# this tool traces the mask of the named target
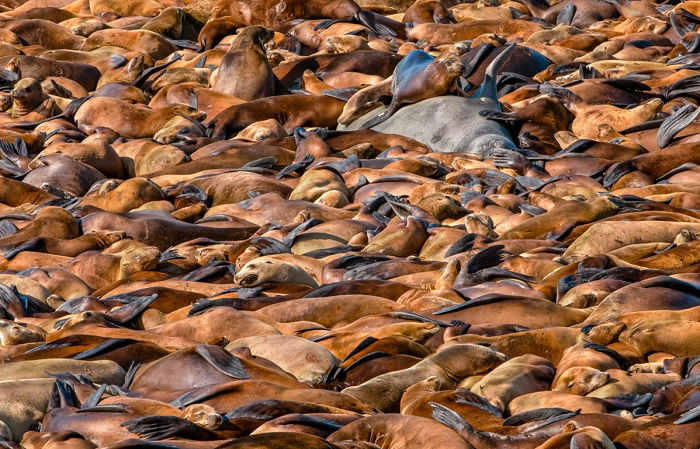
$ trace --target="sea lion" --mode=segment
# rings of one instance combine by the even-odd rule
[[[513,51],[515,46],[511,46],[499,54],[488,66],[483,84],[479,88],[475,98],[465,98],[448,96],[431,98],[401,109],[384,122],[370,129],[382,132],[402,135],[416,140],[426,145],[436,152],[466,152],[480,155],[484,155],[495,149],[500,148],[511,150],[515,148],[509,133],[499,124],[484,119],[478,114],[482,110],[492,109],[500,110],[496,93],[495,80],[498,72]],[[427,114],[437,123],[446,123],[456,119],[461,123],[471,123],[467,133],[463,128],[453,134],[445,125],[436,130],[425,126]],[[347,126],[338,129],[357,129],[360,125],[384,112],[376,109]]]
[[[272,31],[260,26],[251,26],[240,30],[235,39],[231,44],[227,53],[222,60],[218,70],[217,81],[211,87],[215,90],[245,100],[253,100],[267,97],[275,93],[275,82],[270,64],[265,54],[264,46],[273,36]],[[244,74],[254,73],[257,77],[251,77]]]
[[[414,50],[401,60],[395,69],[392,79],[391,89],[392,101],[387,110],[379,116],[363,124],[361,128],[371,128],[388,119],[401,106],[406,103],[413,103],[448,93],[457,78],[461,73],[463,68],[461,61],[457,56],[449,54],[443,57],[434,58],[427,53],[420,50]],[[426,86],[430,87],[427,91]]]
[[[378,376],[371,380],[355,387],[350,387],[343,390],[344,393],[354,397],[382,411],[389,412],[398,409],[401,393],[409,386],[430,376],[437,376],[444,387],[449,387],[454,385],[462,378],[487,371],[505,361],[505,356],[499,352],[477,345],[462,344],[450,346],[430,356],[410,368]]]
[[[312,2],[276,4],[276,0],[270,0],[260,3],[256,2],[252,4],[247,0],[243,0],[230,3],[218,0],[211,12],[211,18],[215,19],[227,16],[236,18],[240,26],[261,25],[269,28],[278,29],[287,22],[297,19],[309,19],[320,18],[337,19],[329,22],[340,21],[356,21],[379,33],[392,36],[397,34],[384,23],[385,19],[379,16],[383,21],[379,21],[377,15],[363,10],[353,0],[337,0],[329,4],[319,4]]]

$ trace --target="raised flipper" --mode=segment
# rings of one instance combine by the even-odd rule
[[[464,66],[462,70],[462,76],[467,83],[469,82],[466,79],[472,75],[492,50],[496,48],[493,44],[488,43],[478,46],[476,51],[472,50],[474,53],[470,57],[468,61]],[[469,55],[472,54],[470,51]]]
[[[497,77],[500,70],[516,48],[516,44],[508,44],[505,48],[489,65],[486,70],[484,80],[479,88],[472,96],[472,98],[488,98],[496,102],[498,111],[501,111],[499,103],[498,105],[497,86]]]
[[[700,108],[694,108],[692,104],[687,104],[673,112],[674,113],[665,119],[664,119],[657,133],[656,142],[659,148],[664,148],[669,145],[675,136],[697,119],[700,115]]]
[[[284,168],[276,175],[275,179],[281,179],[290,174],[296,172],[303,173],[306,168],[311,165],[316,158],[311,154],[306,154],[300,161],[292,163]]]
[[[177,61],[182,58],[182,54],[178,53],[174,53],[173,57],[167,62],[163,64],[151,67],[146,69],[130,84],[135,87],[141,88],[150,76],[168,67]]]
[[[393,29],[377,20],[379,18],[375,14],[370,11],[361,10],[357,15],[357,21],[371,30],[375,32],[380,35],[395,37],[398,35]]]
[[[124,381],[121,387],[123,389],[128,389],[133,381],[135,375],[138,369],[140,368],[141,364],[136,362],[132,361],[126,374],[125,377]]]
[[[14,234],[19,230],[16,225],[14,225],[11,221],[7,220],[4,220],[0,221],[0,238],[3,238]]]
[[[345,23],[351,22],[353,21],[351,17],[347,17],[349,18],[344,18],[328,19],[324,20],[313,27],[314,30],[323,30],[327,29],[334,24],[339,23]]]
[[[545,238],[549,240],[558,240],[564,237],[570,233],[579,223],[577,222],[573,222],[571,223],[567,223],[561,226],[555,230],[550,232],[546,234]]]
[[[676,174],[680,173],[687,170],[700,169],[700,165],[693,163],[685,163],[673,169],[661,176],[661,177],[657,178],[657,182],[660,181],[665,180]]]
[[[81,405],[80,409],[92,407],[98,406],[97,405],[107,389],[107,385],[103,383],[95,392],[91,394],[87,400]]]
[[[198,344],[195,349],[198,354],[211,365],[222,373],[235,379],[247,379],[251,377],[247,372],[239,359],[224,349],[218,346],[212,345]]]
[[[47,410],[51,410],[57,408],[69,407],[76,408],[80,408],[80,401],[79,401],[72,385],[59,379],[55,379],[50,395]]]
[[[351,357],[362,351],[378,341],[378,339],[374,337],[369,336],[364,339],[344,357],[340,362],[341,363],[345,362]]]

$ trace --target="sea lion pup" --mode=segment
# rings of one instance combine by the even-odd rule
[[[326,28],[335,22],[348,21],[359,23],[380,34],[391,36],[398,35],[390,26],[395,26],[399,23],[368,11],[362,10],[358,4],[351,0],[332,0],[328,2],[297,0],[282,3],[278,0],[218,0],[211,11],[210,20],[216,19],[226,16],[234,18],[240,26],[260,25],[277,30],[282,28],[285,24],[296,19],[335,19],[327,21],[319,26]]]
[[[228,52],[223,58],[218,69],[217,79],[212,88],[217,91],[245,100],[251,100],[269,97],[275,93],[275,78],[268,60],[266,56],[264,47],[266,43],[272,39],[274,33],[270,30],[261,26],[250,26],[241,30],[231,44]]]
[[[59,111],[58,107],[53,99],[45,93],[42,89],[40,81],[34,78],[23,78],[15,84],[11,92],[12,106],[10,110],[10,115],[12,119],[17,119],[26,116],[31,113],[35,113],[41,116],[40,118],[52,117]]]
[[[440,351],[424,359],[410,368],[380,375],[358,386],[346,388],[343,392],[379,410],[387,412],[398,410],[400,398],[404,390],[410,386],[429,377],[436,376],[440,381],[441,388],[453,388],[458,381],[465,377],[486,372],[506,361],[506,356],[489,348],[477,345],[467,344],[460,344],[447,347]]]
[[[112,129],[121,136],[129,138],[151,138],[170,120],[177,115],[183,115],[198,121],[204,119],[204,114],[191,106],[181,104],[171,105],[158,109],[151,109],[143,105],[131,104],[122,100],[106,97],[94,97],[82,104],[75,115],[75,122],[79,128],[88,134],[92,134],[96,128],[101,127]]]
[[[387,110],[383,113],[364,123],[361,128],[366,129],[384,122],[404,103],[415,103],[425,99],[447,94],[452,88],[456,79],[460,76],[464,67],[458,55],[447,53],[436,58],[421,50],[413,50],[397,64],[393,74],[391,88],[392,100]]]

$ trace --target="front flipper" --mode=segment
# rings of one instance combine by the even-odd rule
[[[235,379],[248,379],[250,376],[245,369],[240,360],[221,347],[213,345],[200,344],[196,346],[196,352],[212,366],[224,374]]]
[[[386,25],[379,22],[376,17],[372,12],[368,11],[361,10],[357,16],[357,21],[368,28],[380,35],[395,37],[397,36],[397,33],[391,28]]]
[[[185,419],[174,416],[147,416],[140,418],[132,419],[121,424],[122,427],[126,427],[129,431],[138,435],[148,440],[160,440],[177,436],[183,438],[197,440],[215,440],[219,438],[216,434]]]

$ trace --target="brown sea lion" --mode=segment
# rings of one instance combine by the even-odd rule
[[[211,87],[215,90],[245,100],[252,100],[264,98],[274,94],[275,90],[274,76],[268,60],[265,54],[264,46],[273,36],[272,31],[260,26],[251,26],[243,29],[237,34],[236,39],[232,42],[228,52],[223,58],[219,67],[216,83]],[[253,72],[256,77],[246,76]]]
[[[465,344],[450,346],[426,358],[410,368],[382,375],[355,387],[345,388],[343,392],[371,405],[377,409],[388,412],[398,409],[401,394],[407,387],[430,376],[437,376],[444,387],[450,387],[464,377],[488,371],[505,361],[505,355],[482,346]]]

